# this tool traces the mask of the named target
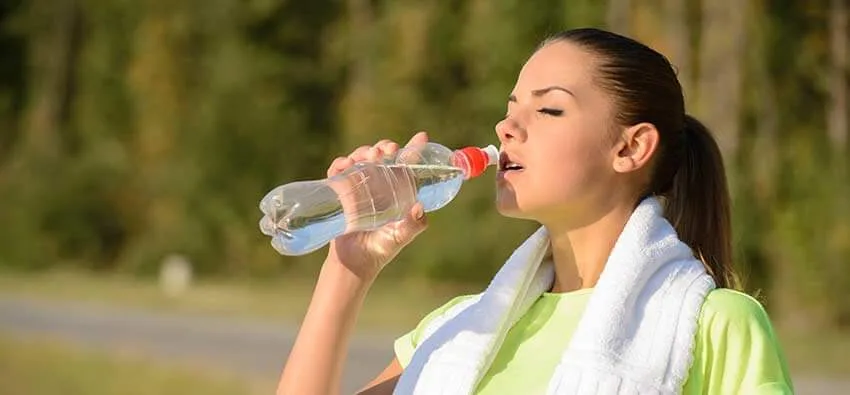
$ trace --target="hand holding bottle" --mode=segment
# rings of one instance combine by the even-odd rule
[[[260,222],[261,231],[272,238],[272,246],[283,255],[304,255],[320,248],[339,236],[365,232],[370,236],[359,235],[377,243],[383,236],[382,246],[368,251],[374,254],[363,257],[380,263],[386,258],[390,259],[410,241],[405,221],[420,220],[421,214],[442,208],[456,196],[465,180],[479,176],[490,166],[498,162],[498,149],[491,145],[485,148],[471,147],[454,150],[429,141],[426,133],[419,133],[402,149],[393,141],[383,140],[372,146],[362,146],[346,157],[337,158],[330,166],[327,178],[319,180],[295,181],[276,187],[261,200],[260,208],[264,215]]]
[[[351,271],[363,276],[374,276],[408,244],[427,227],[423,204],[416,201],[401,220],[389,223],[373,230],[348,233],[340,236],[331,241],[329,255],[347,266]],[[373,146],[363,146],[355,150],[348,157],[339,157],[334,160],[327,172],[329,178],[341,173],[359,162],[380,162],[383,158],[395,156],[399,149],[399,144],[389,140],[381,140]],[[420,132],[411,138],[406,146],[428,143],[428,135],[424,132]],[[340,196],[353,196],[347,193]],[[377,195],[383,191],[375,191]]]
[[[328,256],[320,272],[310,304],[278,384],[277,394],[321,394],[340,393],[343,362],[357,317],[370,287],[380,270],[406,245],[426,228],[423,205],[414,200],[403,205],[408,209],[403,218],[382,225],[339,235],[332,239]],[[392,196],[395,190],[387,190],[387,183],[392,184],[390,174],[378,164],[397,154],[400,146],[392,141],[383,140],[372,146],[362,146],[348,156],[336,158],[328,168],[326,181],[310,184],[306,187],[290,184],[282,190],[276,188],[261,202],[261,209],[265,215],[260,223],[264,233],[275,238],[311,238],[312,233],[294,234],[290,230],[311,226],[310,222],[322,224],[311,212],[322,212],[327,215],[327,208],[316,210],[312,206],[335,206],[330,210],[340,216],[356,215],[358,203],[375,200],[361,196],[363,191],[357,188],[368,184],[365,190],[374,196]],[[303,203],[311,209],[309,214],[290,221],[289,213],[301,210],[294,206]],[[413,137],[408,145],[428,142],[428,137],[424,132]],[[285,240],[274,246],[282,253],[289,252]],[[301,245],[311,248],[320,243],[312,241]],[[335,199],[325,199],[322,195],[335,195]],[[383,170],[385,174],[368,173]],[[292,223],[278,224],[279,220]],[[288,199],[287,194],[296,196]]]
[[[402,149],[393,141],[383,140],[372,146],[360,147],[346,157],[337,158],[329,167],[326,179],[289,182],[272,189],[260,202],[262,232],[272,238],[272,246],[283,255],[304,255],[330,243],[330,250],[319,275],[311,302],[279,383],[278,393],[338,393],[343,359],[358,314],[371,284],[385,265],[426,228],[425,212],[437,210],[449,203],[457,194],[464,181],[481,175],[487,167],[498,163],[498,149],[491,145],[485,148],[471,147],[454,150],[428,141],[427,133],[419,133]]]

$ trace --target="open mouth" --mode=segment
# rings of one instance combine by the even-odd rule
[[[514,172],[521,171],[525,168],[522,164],[510,158],[510,157],[506,152],[502,152],[500,155],[499,171],[504,172]]]

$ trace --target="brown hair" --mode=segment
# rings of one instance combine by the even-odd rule
[[[652,179],[648,188],[641,196],[661,196],[665,202],[665,216],[674,226],[680,239],[689,245],[703,262],[718,287],[735,288],[740,287],[732,266],[730,200],[722,157],[716,142],[710,132],[701,122],[686,114],[681,86],[669,61],[660,53],[637,41],[608,31],[586,28],[561,32],[545,40],[540,46],[553,42],[565,41],[578,45],[597,55],[600,61],[596,82],[616,100],[616,122],[621,125],[633,125],[643,122],[652,123],[659,132],[660,141]]]

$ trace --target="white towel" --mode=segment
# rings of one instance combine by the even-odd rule
[[[715,287],[714,282],[686,244],[679,240],[674,229],[663,216],[663,209],[655,197],[643,199],[632,214],[614,247],[574,334],[549,382],[547,394],[672,394],[681,392],[691,364],[694,340],[700,308],[708,292]],[[545,228],[541,228],[514,251],[483,293],[451,308],[427,326],[421,342],[397,384],[394,395],[472,395],[477,385],[488,369],[509,329],[552,284],[554,276],[551,261],[541,264],[549,249],[549,237]]]

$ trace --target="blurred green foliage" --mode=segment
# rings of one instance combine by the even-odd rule
[[[850,282],[850,200],[848,194],[846,63],[836,59],[843,45],[846,59],[846,9],[843,41],[834,17],[842,2],[647,0],[621,1],[417,0],[309,0],[6,0],[0,8],[0,266],[32,270],[60,265],[143,274],[154,273],[165,254],[186,253],[203,275],[273,276],[300,271],[315,271],[323,253],[297,258],[278,257],[257,228],[259,199],[274,186],[297,179],[321,178],[331,158],[385,137],[403,141],[418,130],[430,130],[433,139],[450,146],[495,143],[492,127],[504,113],[506,98],[525,59],[547,34],[577,26],[606,26],[631,35],[668,54],[680,70],[690,112],[705,120],[722,140],[733,187],[737,257],[751,290],[762,289],[796,321],[850,326],[850,300],[843,295]],[[431,228],[388,269],[388,276],[467,282],[485,282],[535,225],[502,218],[492,210],[492,184],[476,179],[449,206],[431,216]]]

